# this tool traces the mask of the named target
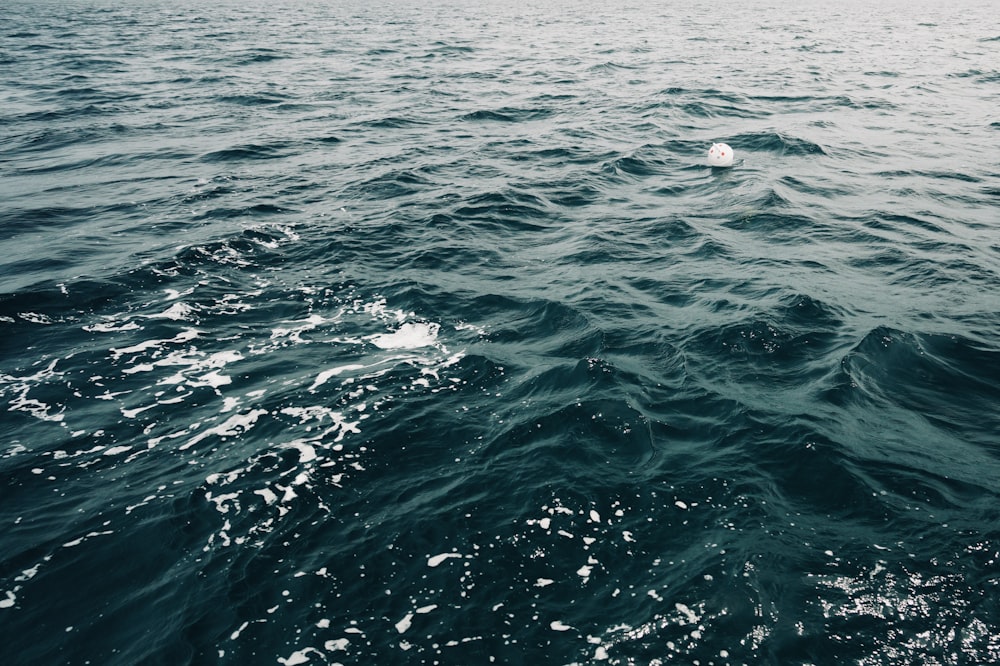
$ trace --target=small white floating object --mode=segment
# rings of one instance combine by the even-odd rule
[[[714,143],[708,152],[708,162],[711,167],[729,167],[733,165],[734,154],[732,149],[728,144],[722,143]]]

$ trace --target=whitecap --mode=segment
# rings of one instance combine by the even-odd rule
[[[370,338],[373,344],[382,349],[414,349],[433,345],[436,341],[440,326],[435,323],[407,323],[400,326],[395,332],[375,335]]]

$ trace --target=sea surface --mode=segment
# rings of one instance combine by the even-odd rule
[[[7,0],[0,10],[0,657],[3,665],[266,664],[984,664],[1000,660],[1000,33],[995,2],[650,1],[501,3],[481,0],[317,1]],[[707,167],[707,149],[720,141],[737,152],[732,169]]]

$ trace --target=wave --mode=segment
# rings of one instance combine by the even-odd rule
[[[450,212],[455,218],[480,222],[503,229],[538,230],[547,228],[550,217],[550,206],[548,201],[536,194],[511,188],[475,195],[470,197]]]
[[[987,434],[995,429],[989,405],[1000,396],[994,380],[1000,370],[1000,349],[988,347],[956,336],[923,334],[916,335],[880,326],[867,334],[844,361],[844,368],[853,383],[875,398],[892,404],[948,430],[977,434],[982,443],[991,446],[992,436]],[[964,398],[957,401],[942,398],[961,394]]]
[[[361,127],[380,129],[401,129],[405,128],[418,127],[427,123],[417,118],[407,117],[391,116],[388,117],[366,120],[360,123]]]
[[[217,162],[221,163],[236,162],[251,160],[267,160],[283,158],[293,153],[299,147],[292,141],[276,140],[268,143],[251,143],[210,151],[202,154],[200,159],[205,162],[212,163]]]
[[[549,108],[522,108],[502,107],[494,110],[478,110],[463,115],[461,119],[468,122],[501,122],[508,123],[527,122],[546,118],[553,114]]]
[[[767,117],[771,113],[766,107],[755,103],[749,97],[717,89],[693,89],[670,87],[661,92],[659,101],[643,108],[645,114],[657,114],[663,111],[672,112],[688,123],[692,120],[729,117],[749,119]]]
[[[241,106],[251,107],[277,105],[287,103],[291,98],[287,95],[274,92],[268,92],[266,93],[221,95],[217,99],[220,103]]]
[[[731,137],[731,144],[745,150],[773,153],[780,155],[827,155],[826,150],[820,145],[807,139],[791,136],[784,133],[772,131],[764,131],[760,132],[739,134]]]

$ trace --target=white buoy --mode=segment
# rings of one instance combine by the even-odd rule
[[[732,149],[728,144],[722,143],[714,143],[708,151],[708,162],[711,167],[729,167],[733,165],[734,154]]]

